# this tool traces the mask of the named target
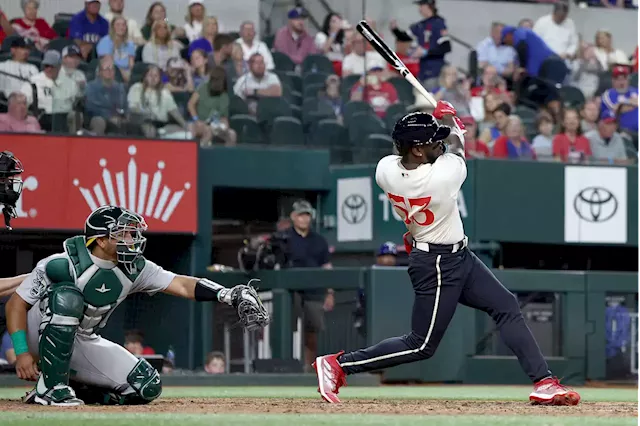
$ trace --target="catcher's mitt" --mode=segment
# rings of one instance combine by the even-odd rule
[[[264,327],[270,323],[270,317],[261,300],[256,290],[250,285],[253,279],[246,285],[238,285],[230,289],[223,299],[229,300],[229,304],[237,310],[240,324],[250,331]]]

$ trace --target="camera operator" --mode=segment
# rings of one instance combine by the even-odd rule
[[[299,200],[294,203],[290,216],[293,226],[285,231],[287,235],[287,255],[288,265],[293,268],[318,267],[326,269],[332,269],[332,265],[329,259],[328,245],[324,237],[311,229],[311,222],[316,212],[307,200]],[[334,306],[334,293],[332,289],[309,289],[294,295],[294,320],[297,325],[297,317],[303,314],[304,339],[304,363],[305,369],[309,369],[317,354],[317,345],[318,333],[323,327],[324,313],[332,310]]]

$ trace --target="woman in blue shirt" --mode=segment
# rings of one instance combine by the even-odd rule
[[[128,28],[126,18],[119,16],[114,18],[111,23],[109,35],[102,38],[97,45],[96,49],[99,58],[107,55],[112,56],[116,67],[120,70],[125,82],[128,82],[134,62],[136,51],[136,47],[133,42],[128,40]]]

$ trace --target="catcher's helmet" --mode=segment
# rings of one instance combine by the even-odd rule
[[[442,141],[448,137],[451,131],[449,127],[440,125],[434,117],[430,114],[422,112],[414,112],[406,115],[396,122],[392,133],[392,137],[396,146],[399,150],[403,148],[408,148],[414,146],[425,145]]]
[[[22,164],[10,151],[4,151],[0,153],[0,202],[3,206],[3,213],[6,227],[10,229],[10,219],[16,217],[16,204],[21,194],[23,187],[23,182],[19,175],[24,172]]]
[[[89,247],[98,237],[108,237],[116,242],[117,250],[117,259],[130,273],[134,272],[134,268],[133,264],[137,258],[143,254],[146,244],[146,238],[141,234],[147,229],[147,225],[143,217],[132,211],[122,207],[112,206],[104,206],[96,209],[88,216],[85,222],[84,233],[86,246]]]

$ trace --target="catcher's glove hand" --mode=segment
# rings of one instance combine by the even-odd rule
[[[270,316],[263,305],[255,289],[250,285],[253,280],[246,285],[238,285],[230,289],[222,290],[218,299],[232,306],[237,310],[240,322],[249,331],[264,327],[270,323]]]

